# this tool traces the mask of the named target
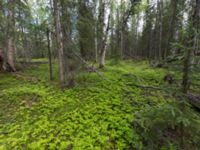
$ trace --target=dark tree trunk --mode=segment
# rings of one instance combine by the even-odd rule
[[[158,3],[159,17],[159,49],[158,47],[159,51],[159,59],[161,60],[162,55],[163,51],[162,47],[163,37],[163,0],[159,0]],[[163,57],[164,59],[166,56],[166,52],[164,52]]]
[[[191,68],[191,60],[192,52],[195,51],[196,47],[195,46],[195,42],[197,37],[199,33],[199,28],[200,12],[200,0],[196,0],[193,10],[193,14],[191,18],[191,21],[192,25],[190,33],[189,32],[190,36],[191,42],[188,43],[189,48],[186,49],[184,61],[183,77],[182,81],[183,91],[184,93],[188,93],[189,87],[190,87],[189,76]]]
[[[0,47],[0,72],[4,71],[3,70],[3,68],[4,58],[3,51]]]
[[[176,31],[175,28],[176,30],[175,24],[176,26],[176,20],[178,19],[177,17],[178,1],[174,0],[171,0],[171,7],[170,5],[172,13],[170,21],[169,28],[168,38],[165,40],[167,40],[167,44],[165,49],[166,53],[166,55],[169,55],[171,42],[175,41],[174,40],[174,36]]]

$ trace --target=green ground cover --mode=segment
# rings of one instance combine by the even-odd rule
[[[151,68],[144,62],[137,63],[130,61],[119,62],[116,66],[113,61],[109,61],[108,66],[104,69],[99,71],[101,75],[84,71],[80,73],[76,77],[76,87],[60,91],[58,87],[58,68],[54,64],[54,81],[48,82],[48,65],[44,64],[26,69],[18,74],[0,74],[0,149],[4,150],[23,149],[37,149],[89,150],[101,150],[146,149],[179,149],[179,136],[177,136],[179,125],[183,123],[185,128],[190,129],[186,134],[188,143],[184,143],[189,147],[192,145],[196,148],[199,138],[199,130],[198,126],[200,121],[199,115],[188,107],[190,114],[181,112],[173,97],[160,90],[148,90],[134,85],[161,87],[168,89],[169,85],[163,81],[164,75],[170,71],[163,69],[155,69]],[[194,137],[189,137],[191,132]],[[173,135],[174,131],[176,136]],[[170,135],[164,135],[170,133]]]

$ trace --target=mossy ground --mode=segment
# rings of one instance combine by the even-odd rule
[[[165,95],[162,91],[156,90],[152,92],[132,85],[133,84],[152,86],[168,86],[163,80],[164,75],[169,71],[162,69],[156,69],[150,68],[146,62],[137,62],[128,61],[120,62],[116,65],[113,61],[109,61],[106,68],[99,71],[101,75],[96,74],[98,73],[80,72],[76,77],[76,87],[62,91],[58,87],[58,68],[54,63],[54,81],[49,82],[48,76],[48,64],[42,64],[36,67],[31,67],[18,74],[0,74],[0,149],[4,150],[23,149],[68,149],[80,150],[119,149],[142,149],[144,144],[140,135],[133,126],[135,114],[139,113],[142,110],[157,106],[173,100],[173,98]]]

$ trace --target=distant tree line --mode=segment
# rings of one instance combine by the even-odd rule
[[[105,67],[105,61],[106,57],[116,59],[145,59],[149,61],[152,66],[163,66],[167,63],[181,61],[183,68],[183,85],[185,93],[189,87],[189,73],[192,67],[194,67],[199,63],[200,47],[200,35],[199,31],[200,27],[200,0],[122,0],[118,1],[114,0],[53,0],[36,2],[37,9],[33,12],[30,2],[23,0],[1,0],[0,7],[0,61],[5,63],[0,63],[0,68],[8,68],[12,71],[16,71],[15,63],[17,58],[23,58],[26,62],[31,58],[38,58],[45,57],[50,54],[49,58],[58,58],[58,62],[60,71],[60,77],[61,87],[65,87],[69,78],[73,78],[73,71],[76,70],[81,63],[92,62],[98,63],[100,68]],[[47,51],[48,43],[50,51]],[[47,28],[49,33],[47,38]]]

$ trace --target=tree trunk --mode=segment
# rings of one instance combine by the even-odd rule
[[[120,54],[121,60],[123,58],[124,54],[124,28],[122,24],[122,28],[120,32],[120,40],[121,38],[120,45],[121,53]]]
[[[152,42],[153,35],[152,37],[152,15],[150,9],[151,11],[151,7],[150,2],[151,1],[147,0],[147,4],[148,6],[146,12],[146,35],[147,33],[146,42],[147,46],[146,47],[144,50],[145,51],[144,56],[148,58],[150,62],[151,58],[151,54]]]
[[[15,72],[16,70],[14,61],[15,53],[15,38],[14,40],[15,32],[15,26],[14,9],[14,1],[12,0],[8,0],[8,9],[9,7],[8,12],[8,29],[7,46],[7,58],[8,68],[5,68],[9,71]]]
[[[162,57],[162,44],[163,40],[162,42],[163,38],[162,40],[163,35],[162,37],[163,29],[163,0],[158,0],[158,4],[159,14],[159,59],[163,58]],[[166,51],[164,54],[164,59],[166,55]]]
[[[98,47],[98,51],[100,54],[101,50],[103,41],[104,25],[105,13],[105,6],[104,6],[105,4],[103,0],[99,0],[99,7],[98,5],[99,9],[98,7],[99,11],[98,9],[99,13],[98,17],[97,30],[97,35]]]
[[[97,24],[95,20],[95,61],[97,64],[98,60],[98,38],[97,35],[98,37],[97,30]]]
[[[54,0],[54,13],[55,29],[56,33],[57,45],[58,50],[59,62],[59,66],[60,80],[60,84],[62,90],[65,86],[65,75],[64,54],[63,37],[61,26],[60,13],[60,3],[56,0]]]
[[[105,64],[106,50],[102,50],[100,56],[99,68],[104,68]]]
[[[3,70],[4,56],[3,51],[0,47],[0,72],[4,71]]]
[[[122,51],[120,47],[121,43],[120,26],[121,28],[120,18],[120,14],[119,9],[117,9],[116,16],[117,27],[116,28],[116,34],[115,32],[116,36],[116,43],[115,48],[117,51],[117,56],[118,58],[122,58],[123,57],[122,54],[123,56]]]
[[[109,14],[108,21],[105,33],[104,34],[104,38],[102,43],[102,47],[100,53],[100,58],[99,67],[102,68],[105,66],[105,61],[107,46],[107,42],[108,36],[110,25],[110,16]]]
[[[111,28],[110,31],[111,29],[110,33],[111,31],[110,40],[110,53],[113,58],[115,52],[116,52],[114,48],[114,22],[115,22],[114,18],[113,14],[114,16],[114,10],[111,4],[110,11],[110,15],[111,17],[110,22],[111,26],[110,24]]]
[[[50,80],[53,80],[52,65],[52,60],[51,51],[50,40],[50,36],[49,32],[50,34],[48,27],[47,29],[47,40],[48,44],[47,42],[48,46],[47,44],[48,48],[48,52],[49,64],[49,74]]]
[[[190,85],[189,79],[189,75],[191,71],[190,72],[191,68],[191,60],[192,52],[195,51],[196,46],[195,45],[195,41],[199,33],[199,28],[200,12],[200,0],[196,0],[193,10],[193,16],[191,17],[191,21],[192,25],[190,33],[189,32],[190,36],[191,42],[188,43],[189,47],[190,48],[186,48],[184,63],[183,75],[182,82],[183,93],[187,93],[189,89]]]
[[[167,40],[166,44],[167,42],[166,48],[165,46],[166,55],[168,55],[170,51],[170,49],[171,45],[170,47],[171,42],[175,41],[174,40],[174,36],[176,32],[175,28],[177,17],[178,1],[174,0],[171,0],[171,5],[170,5],[172,13],[170,21],[169,28],[168,38],[165,40]]]

